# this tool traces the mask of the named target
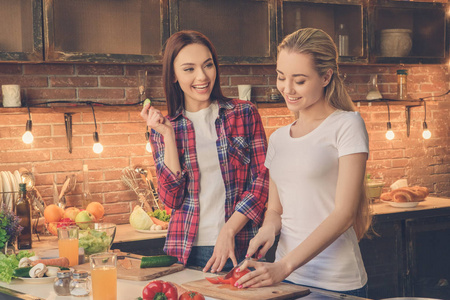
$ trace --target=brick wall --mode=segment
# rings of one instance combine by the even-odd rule
[[[47,203],[52,203],[52,184],[55,180],[60,188],[67,174],[77,173],[78,183],[74,191],[67,197],[68,205],[78,206],[81,198],[82,164],[88,164],[91,193],[96,201],[103,203],[106,209],[105,221],[128,223],[128,216],[136,202],[136,196],[119,180],[123,167],[139,165],[153,168],[153,159],[145,150],[145,125],[139,116],[139,107],[121,108],[116,111],[106,110],[96,107],[96,118],[100,140],[105,150],[99,155],[92,152],[94,126],[92,113],[89,109],[77,111],[73,116],[73,153],[67,151],[63,113],[57,110],[51,112],[41,109],[32,108],[34,143],[26,146],[21,140],[28,117],[23,111],[11,113],[12,109],[0,109],[0,170],[14,170],[25,166],[35,174],[37,187]],[[401,106],[391,106],[391,122],[396,138],[389,142],[384,136],[386,130],[387,110],[385,106],[358,107],[366,123],[370,138],[370,156],[366,170],[374,177],[384,178],[387,187],[398,178],[407,178],[411,185],[420,185],[428,187],[434,195],[450,197],[450,121],[450,96],[427,100],[427,123],[433,137],[429,140],[421,138],[424,107],[411,108],[411,136],[406,138],[405,108]],[[148,71],[147,88],[146,93],[155,100],[155,104],[162,104],[161,66],[72,64],[0,64],[0,84],[21,84],[22,98],[33,104],[46,101],[95,101],[114,104],[136,102],[138,95],[136,70],[144,69]],[[221,66],[221,82],[225,95],[236,98],[238,84],[252,84],[252,101],[265,102],[267,89],[276,85],[275,65],[263,66]],[[396,70],[400,66],[365,66],[343,65],[340,70],[345,76],[345,82],[353,99],[366,99],[370,74],[378,74],[379,89],[385,98],[396,98]],[[401,66],[409,70],[408,89],[412,99],[445,93],[450,87],[449,66],[445,65]],[[282,105],[258,105],[268,136],[276,129],[293,121],[291,113]]]

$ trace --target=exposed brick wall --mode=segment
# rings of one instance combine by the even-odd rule
[[[66,176],[71,173],[78,173],[78,183],[82,181],[82,164],[88,164],[91,193],[96,200],[104,204],[106,209],[106,221],[126,223],[137,198],[120,180],[121,171],[124,167],[139,165],[152,168],[154,174],[153,159],[145,150],[145,125],[139,117],[139,107],[130,107],[129,110],[105,111],[96,107],[96,118],[100,140],[105,148],[100,156],[92,152],[94,126],[92,113],[88,110],[73,114],[73,153],[67,151],[63,113],[32,112],[34,143],[30,145],[23,144],[21,139],[28,116],[22,113],[6,114],[7,109],[0,109],[0,170],[15,170],[23,166],[34,172],[39,191],[48,203],[52,202],[52,182],[57,181],[59,189]],[[370,156],[366,170],[374,177],[382,177],[388,186],[398,178],[408,178],[409,184],[427,186],[434,195],[450,197],[450,96],[427,100],[427,123],[433,137],[428,141],[421,138],[424,107],[411,107],[411,136],[406,138],[405,108],[401,106],[391,106],[391,123],[396,136],[391,142],[385,139],[387,112],[386,106],[362,106],[358,108],[366,123],[370,139]],[[147,88],[146,93],[158,103],[162,104],[164,96],[161,84],[161,66],[74,64],[0,64],[0,84],[21,84],[22,98],[32,103],[48,101],[95,101],[109,103],[130,103],[138,101],[137,70],[144,69],[148,71]],[[252,101],[264,102],[268,88],[276,85],[275,65],[262,66],[221,66],[221,83],[226,96],[237,97],[237,84],[252,84]],[[343,65],[340,72],[346,75],[345,82],[353,99],[366,99],[370,74],[378,74],[379,88],[384,97],[395,98],[397,88],[395,71],[400,66],[365,66]],[[415,99],[446,92],[450,87],[449,67],[445,65],[429,65],[425,66],[401,66],[409,70],[408,81],[408,93]],[[293,121],[293,115],[282,105],[268,108],[261,104],[259,108],[268,137],[276,129]],[[81,184],[77,184],[74,192],[67,197],[68,205],[78,206],[80,202]]]

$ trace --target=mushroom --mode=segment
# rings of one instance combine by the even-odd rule
[[[29,257],[30,262],[31,261],[35,261],[40,259],[40,257],[35,255],[36,256]]]
[[[47,277],[56,277],[58,272],[62,269],[58,268],[60,267],[48,266],[46,271],[45,274]]]
[[[18,267],[20,268],[23,267],[27,267],[31,266],[31,262],[32,262],[29,258],[25,257],[24,257],[20,259]]]
[[[39,263],[33,267],[32,268],[29,272],[30,277],[33,278],[38,278],[43,277],[47,270],[47,268],[43,263]]]

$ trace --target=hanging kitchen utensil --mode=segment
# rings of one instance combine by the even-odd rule
[[[135,170],[129,167],[127,167],[122,170],[122,174],[121,179],[123,183],[127,186],[133,191],[135,192],[141,205],[147,212],[151,212],[153,211],[150,204],[148,202],[147,197],[150,193],[145,193],[145,189],[141,189],[139,186],[138,179]]]
[[[72,153],[72,114],[74,113],[66,113],[64,114],[65,126],[66,133],[67,145],[69,153]]]
[[[135,172],[139,174],[144,182],[146,182],[149,192],[150,195],[154,204],[155,209],[160,209],[160,207],[158,195],[151,180],[149,180],[148,171],[144,169],[139,167],[135,167]]]
[[[58,205],[59,201],[58,195],[58,191],[57,186],[55,181],[53,181],[53,200],[55,205]]]

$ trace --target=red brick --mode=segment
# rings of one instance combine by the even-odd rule
[[[267,85],[268,83],[267,77],[265,76],[251,76],[253,77],[247,76],[230,76],[230,84],[233,85],[242,85],[240,84],[246,85],[250,84],[251,85]]]
[[[161,75],[162,73],[162,65],[143,66],[133,65],[127,65],[125,74],[128,76],[137,76],[137,72],[140,70],[148,71],[147,72],[147,76],[156,75]]]
[[[134,112],[138,115],[140,111],[134,111],[138,108],[134,107],[130,107],[129,112],[127,111],[109,112],[105,112],[98,109],[94,110],[97,124],[108,122],[127,122],[130,120],[129,116],[130,112]],[[92,112],[86,112],[82,113],[82,121],[85,122],[93,123],[94,121],[94,117]],[[141,119],[136,120],[138,121],[142,120],[143,123],[143,120]]]
[[[48,64],[31,64],[29,65],[25,64],[23,65],[24,69],[24,74],[27,75],[73,75],[74,73],[74,65],[68,64],[50,64],[46,63]]]
[[[97,87],[98,85],[98,81],[97,77],[57,77],[53,76],[51,77],[50,78],[50,83],[52,87]]]
[[[90,170],[100,170],[107,169],[113,166],[115,168],[119,168],[121,169],[127,167],[129,164],[128,159],[122,157],[118,158],[106,158],[100,157],[100,158],[84,160],[84,164],[88,164]]]
[[[124,133],[134,133],[141,132],[145,134],[146,130],[146,124],[143,120],[138,123],[125,123],[121,124],[119,123],[103,124],[103,129],[102,133],[107,134],[113,134],[119,132],[123,134]]]
[[[102,76],[115,75],[123,75],[124,73],[124,67],[121,65],[105,65],[95,64],[89,65],[79,64],[81,65],[76,65],[77,74],[80,75],[98,75]]]
[[[271,75],[276,76],[276,66],[274,65],[269,65],[265,66],[261,65],[254,65],[256,66],[251,66],[251,74],[254,75]]]
[[[249,66],[229,65],[225,66],[223,65],[218,69],[220,69],[220,73],[224,75],[250,75],[251,70]]]
[[[61,88],[57,89],[35,89],[29,88],[31,89],[27,89],[27,95],[28,99],[32,101],[37,100],[49,101],[50,100],[71,100],[76,99],[76,93],[75,89],[65,89]]]
[[[94,88],[90,89],[79,89],[78,93],[79,97],[79,99],[96,99],[93,101],[97,102],[101,102],[106,99],[123,99],[125,95],[124,90],[125,89],[115,89],[111,88],[109,89],[97,88]]]
[[[138,78],[136,77],[101,77],[99,78],[100,82],[100,86],[105,87],[136,87],[137,90],[138,88]]]
[[[82,162],[77,160],[51,160],[47,159],[47,161],[43,162],[36,163],[34,164],[35,170],[35,172],[39,173],[60,172],[67,172],[78,171],[82,169]],[[43,150],[39,150],[34,156],[32,161],[36,161],[35,156],[39,153],[44,152]]]
[[[105,212],[108,215],[114,214],[118,214],[129,213],[130,211],[130,205],[127,203],[116,203],[112,204],[104,204]]]
[[[18,64],[0,64],[0,74],[3,75],[20,75],[22,72],[22,65]]]

